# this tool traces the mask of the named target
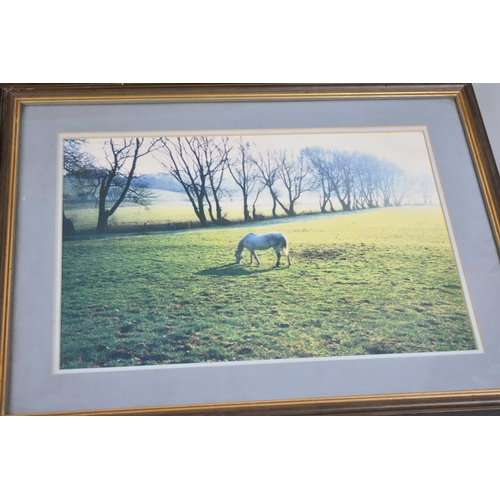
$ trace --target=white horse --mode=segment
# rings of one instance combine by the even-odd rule
[[[253,233],[249,233],[241,239],[235,252],[236,263],[240,263],[243,257],[243,251],[246,247],[250,252],[251,257],[250,264],[252,263],[254,257],[259,267],[261,264],[254,250],[265,250],[271,248],[273,248],[277,256],[276,267],[280,266],[281,251],[288,258],[288,268],[291,264],[288,243],[286,236],[281,233],[273,232],[261,235],[257,235]]]

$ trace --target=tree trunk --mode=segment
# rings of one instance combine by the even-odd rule
[[[350,204],[345,202],[344,200],[340,199],[339,200],[342,206],[343,211],[351,211],[351,208]]]
[[[321,200],[320,198],[320,207],[321,213],[327,213],[326,207],[327,205],[328,200],[327,199]]]
[[[72,221],[70,218],[66,217],[64,211],[63,212],[63,237],[66,236],[74,235],[75,233],[75,229]]]
[[[208,197],[207,198],[207,205],[209,216],[212,222],[212,223],[216,223],[216,219],[213,213],[212,204]]]
[[[252,220],[252,216],[251,218],[248,206],[248,197],[246,193],[244,193],[243,198],[243,207],[244,221],[247,222],[251,222]]]
[[[217,197],[215,201],[216,205],[216,211],[217,221],[219,225],[222,225],[223,221],[222,211],[222,207],[221,206],[218,198]]]
[[[203,195],[199,195],[197,196],[198,206],[198,210],[194,210],[197,216],[200,221],[202,226],[206,226],[209,224],[208,223],[205,212],[204,201]]]
[[[273,202],[272,211],[272,215],[275,219],[277,216],[277,203],[276,198],[273,191],[271,191],[272,198]]]
[[[106,210],[106,199],[109,189],[109,182],[108,181],[110,176],[105,176],[101,181],[99,196],[98,213],[98,220],[96,228],[96,233],[101,234],[107,232],[109,228],[108,225],[108,221],[109,215]]]
[[[99,234],[105,233],[109,231],[108,219],[109,217],[108,213],[105,211],[99,211],[98,220],[97,224],[96,231]]]

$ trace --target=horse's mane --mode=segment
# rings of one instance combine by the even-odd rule
[[[244,245],[244,241],[245,237],[243,237],[239,242],[237,248],[237,252],[241,253],[242,251],[243,253]]]

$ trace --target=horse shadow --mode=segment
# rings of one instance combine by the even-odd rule
[[[231,263],[224,265],[213,267],[197,272],[196,274],[202,276],[245,276],[265,273],[274,270],[279,269],[273,266],[269,268],[255,267],[246,267],[243,265],[235,263]]]

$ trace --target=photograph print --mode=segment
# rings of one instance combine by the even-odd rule
[[[427,129],[423,127],[378,128],[360,129],[169,132],[153,136],[141,131],[134,134],[65,134],[59,139],[63,190],[62,227],[61,321],[55,348],[57,370],[104,369],[202,363],[248,362],[291,359],[444,354],[483,349],[451,226]]]

